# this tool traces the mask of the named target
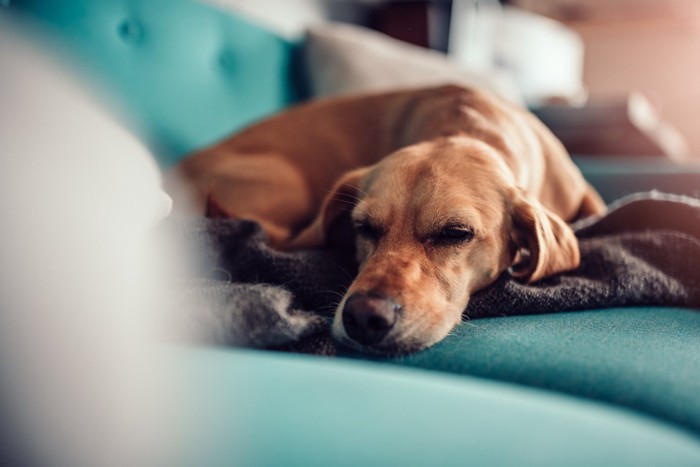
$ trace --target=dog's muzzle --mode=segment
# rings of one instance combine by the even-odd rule
[[[393,301],[378,294],[370,292],[369,293],[357,292],[348,297],[342,311],[342,320],[345,331],[349,338],[362,345],[372,345],[380,343],[389,333],[398,320],[402,307]]]

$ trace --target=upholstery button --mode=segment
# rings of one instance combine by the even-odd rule
[[[219,64],[223,71],[229,74],[235,73],[236,68],[236,59],[232,51],[228,50],[224,50],[219,56]]]
[[[135,44],[139,43],[143,39],[144,31],[142,24],[139,21],[131,18],[125,20],[120,24],[118,28],[118,32],[120,36],[124,41],[128,43]]]

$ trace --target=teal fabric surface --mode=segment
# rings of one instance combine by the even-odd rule
[[[700,465],[700,441],[680,431],[650,419],[592,403],[471,378],[456,378],[368,363],[256,352],[179,348],[175,354],[183,383],[177,386],[186,399],[182,405],[190,410],[181,414],[186,430],[171,444],[182,447],[174,465],[191,466],[241,465],[250,466],[477,466],[688,466]]]
[[[9,9],[48,26],[54,35],[48,38],[62,47],[89,76],[108,92],[130,124],[147,141],[159,162],[164,167],[172,165],[188,152],[201,148],[256,120],[268,115],[294,102],[299,97],[292,62],[296,45],[241,18],[230,15],[205,4],[186,0],[11,0]]]
[[[499,380],[552,390],[631,408],[677,424],[700,435],[700,311],[657,307],[650,308],[634,307],[554,314],[473,320],[463,323],[442,342],[423,352],[384,361],[402,365]]]

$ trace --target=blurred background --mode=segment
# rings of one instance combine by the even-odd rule
[[[683,161],[700,153],[700,117],[695,110],[700,104],[700,90],[697,86],[700,76],[700,2],[693,0],[290,0],[206,0],[213,4],[243,13],[291,37],[299,36],[309,23],[331,20],[362,25],[413,45],[446,53],[456,65],[480,73],[505,73],[514,81],[525,100],[567,145],[573,154],[662,155]]]

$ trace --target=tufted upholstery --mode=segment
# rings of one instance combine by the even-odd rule
[[[235,130],[288,105],[299,97],[292,65],[296,45],[238,17],[234,17],[207,5],[185,0],[66,0],[56,1],[34,0],[3,0],[3,6],[51,26],[57,34],[59,44],[76,58],[86,72],[104,86],[131,124],[148,143],[161,165],[166,167],[172,165],[188,152],[214,142]]]

